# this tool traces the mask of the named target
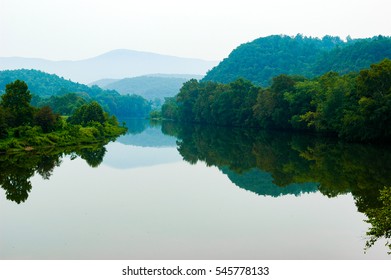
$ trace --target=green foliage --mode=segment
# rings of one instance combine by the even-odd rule
[[[8,130],[7,114],[6,110],[4,110],[0,105],[0,139],[6,138],[8,135],[8,133],[7,128]]]
[[[18,80],[6,85],[5,94],[1,96],[1,105],[8,113],[9,118],[8,123],[9,126],[14,127],[31,124],[33,119],[33,109],[30,104],[30,102],[32,97],[29,90],[27,84],[23,81]]]
[[[372,226],[367,233],[370,238],[365,245],[367,250],[375,244],[379,239],[384,238],[387,240],[386,245],[390,248],[388,254],[391,254],[391,241],[390,243],[391,235],[391,187],[384,187],[380,192],[378,200],[381,206],[377,208],[369,209],[366,212],[368,218],[367,222]]]
[[[23,81],[17,80],[13,82],[6,85],[5,93],[2,97],[2,103],[1,103],[4,108],[7,108],[12,110],[16,110],[22,107],[30,106],[29,105],[32,97],[29,90],[27,84]]]
[[[85,99],[81,96],[75,93],[69,93],[64,95],[56,96],[51,96],[50,98],[40,99],[35,101],[35,106],[42,107],[47,106],[51,108],[55,112],[61,115],[69,116],[73,114],[76,109],[87,103],[86,99]]]
[[[29,86],[30,90],[32,94],[37,95],[41,97],[48,97],[52,96],[61,95],[71,92],[77,92],[79,93],[84,92],[89,94],[94,95],[94,90],[88,87],[88,86],[70,81],[53,74],[48,74],[44,72],[36,70],[30,70],[22,69],[20,70],[10,70],[0,71],[0,89],[4,89],[5,85],[19,79],[25,81]]]
[[[220,64],[208,72],[202,81],[212,81],[224,83],[228,83],[234,81],[239,78],[245,78],[257,85],[266,86],[271,84],[272,78],[282,74],[293,75],[301,75],[311,78],[333,71],[343,74],[369,67],[373,63],[377,63],[386,58],[391,58],[391,38],[380,36],[367,39],[349,40],[345,42],[338,37],[325,36],[321,39],[308,37],[304,37],[300,35],[294,37],[273,35],[264,38],[260,38],[248,43],[244,44],[232,51],[228,58],[224,59]]]
[[[161,111],[157,110],[153,110],[155,111],[151,111],[150,115],[150,119],[157,119],[157,120],[162,118]]]
[[[56,167],[60,166],[62,158],[67,155],[71,155],[73,158],[80,157],[85,160],[90,165],[94,167],[98,166],[102,161],[106,151],[102,143],[95,145],[82,145],[49,149],[45,149],[38,151],[30,152],[27,157],[24,151],[10,154],[0,154],[0,187],[4,190],[7,199],[18,204],[25,202],[28,198],[33,186],[30,178],[36,174],[41,175],[44,180],[49,179]]]
[[[59,115],[54,114],[51,108],[47,106],[41,108],[35,113],[34,118],[35,123],[43,129],[41,130],[45,133],[55,130],[58,121],[60,117]]]
[[[161,110],[161,114],[164,119],[175,120],[177,120],[179,117],[179,111],[178,113],[179,107],[175,98],[166,98],[164,103],[162,106]]]
[[[120,127],[115,116],[110,116],[104,112],[101,106],[95,101],[77,108],[72,116],[68,118],[69,122],[54,113],[50,107],[46,106],[39,109],[35,108],[30,105],[31,96],[25,83],[18,80],[6,86],[6,93],[2,97],[2,102],[0,108],[0,153],[8,153],[20,150],[34,150],[35,148],[50,147],[60,147],[92,143],[103,142],[117,137],[126,131],[126,128]],[[25,112],[28,110],[31,114],[31,119],[27,119]],[[20,123],[16,122],[17,119]]]
[[[340,133],[343,137],[356,141],[372,141],[378,139],[383,139],[383,141],[389,141],[391,138],[391,66],[391,60],[385,58],[381,63],[372,65],[370,69],[360,71],[356,81],[356,86],[355,93],[351,98],[352,102],[346,113],[343,117],[343,126]]]
[[[205,123],[228,126],[242,126],[281,130],[299,130],[324,133],[338,136],[348,141],[381,142],[389,142],[391,138],[391,61],[386,59],[380,63],[372,65],[370,69],[362,71],[358,74],[351,73],[342,76],[334,71],[313,79],[309,79],[299,76],[280,75],[273,78],[272,86],[265,88],[261,88],[244,79],[239,79],[228,84],[221,84],[213,82],[200,82],[192,80],[184,84],[175,99],[167,99],[162,108],[162,118],[177,120],[184,122]]]
[[[94,101],[88,104],[85,104],[78,108],[71,117],[68,118],[68,122],[72,123],[73,124],[78,124],[84,126],[86,126],[93,122],[96,122],[100,124],[103,124],[106,120],[103,109],[102,108],[97,102]]]
[[[184,84],[175,100],[167,98],[165,103],[162,107],[162,114],[163,118],[168,119],[180,120],[186,122],[211,123],[225,125],[231,125],[235,126],[244,124],[248,125],[252,125],[252,108],[257,97],[257,87],[244,79],[240,79],[227,85],[211,82],[202,82],[200,83],[196,80],[191,80]]]
[[[355,72],[365,68],[368,68],[371,64],[379,62],[386,58],[391,59],[391,37],[377,36],[369,39],[359,39],[346,42],[342,46],[331,49],[331,51],[325,53],[318,60],[314,66],[314,75],[321,75],[324,73],[331,71],[337,72],[341,74],[346,74],[350,72]]]

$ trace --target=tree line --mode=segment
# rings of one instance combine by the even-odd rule
[[[191,80],[185,83],[176,97],[167,99],[162,107],[162,117],[183,122],[204,123],[227,126],[243,126],[279,130],[297,130],[309,132],[317,132],[336,136],[349,141],[372,142],[389,142],[391,138],[391,60],[386,59],[381,62],[373,65],[368,69],[362,70],[358,73],[350,73],[343,75],[333,72],[329,72],[321,76],[310,79],[300,76],[287,75],[283,74],[273,78],[271,86],[265,88],[255,85],[251,82],[241,78],[228,84],[206,81]]]

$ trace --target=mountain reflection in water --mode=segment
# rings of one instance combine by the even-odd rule
[[[202,161],[208,166],[214,166],[227,176],[232,183],[241,188],[261,196],[279,197],[286,195],[299,196],[303,194],[319,192],[329,198],[351,193],[358,211],[366,215],[371,226],[367,233],[369,237],[367,248],[371,247],[378,239],[390,240],[391,230],[390,220],[391,210],[391,164],[391,148],[386,146],[364,145],[340,142],[333,139],[313,136],[287,133],[258,131],[249,129],[214,127],[208,126],[180,125],[165,121],[160,125],[134,121],[127,124],[130,132],[111,144],[108,154],[104,146],[91,146],[41,152],[37,153],[33,152],[17,154],[0,155],[0,186],[4,190],[6,198],[19,204],[26,201],[33,187],[30,178],[38,173],[43,179],[50,179],[55,169],[60,166],[64,157],[72,159],[79,157],[83,159],[92,167],[97,167],[103,162],[108,166],[122,169],[176,162],[182,159],[192,165]],[[175,144],[179,153],[172,153]],[[123,149],[123,145],[129,145],[128,149]],[[116,145],[122,145],[116,151]]]
[[[391,146],[366,145],[341,142],[330,138],[279,132],[270,132],[247,129],[203,126],[180,125],[172,123],[163,123],[162,129],[164,133],[178,137],[178,150],[184,159],[193,165],[201,160],[209,166],[216,166],[237,186],[260,195],[266,195],[275,197],[288,194],[298,196],[303,193],[314,192],[318,191],[329,198],[344,194],[351,193],[359,212],[366,214],[372,227],[367,234],[371,237],[366,246],[371,247],[377,240],[382,238],[391,239],[391,233],[391,156]],[[387,241],[388,246],[391,253],[391,243]]]

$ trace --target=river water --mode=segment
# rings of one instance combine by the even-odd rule
[[[191,259],[391,259],[382,237],[370,248],[366,250],[367,233],[372,225],[366,221],[369,210],[382,208],[379,192],[385,185],[391,186],[389,160],[391,156],[389,148],[339,143],[307,136],[247,131],[237,129],[152,124],[145,121],[129,123],[129,133],[103,147],[62,154],[9,156],[0,158],[1,169],[0,180],[0,259]]]

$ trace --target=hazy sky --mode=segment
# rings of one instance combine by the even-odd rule
[[[371,37],[375,35],[391,35],[391,0],[270,0],[266,1],[260,0],[215,1],[211,0],[0,0],[0,56],[12,56],[37,57],[57,60],[86,58],[95,56],[110,50],[122,48],[188,57],[201,58],[211,60],[219,60],[225,57],[237,46],[260,37],[276,34],[296,35],[300,33],[306,36],[321,37],[327,34],[340,36],[344,39],[348,34],[353,38]]]

